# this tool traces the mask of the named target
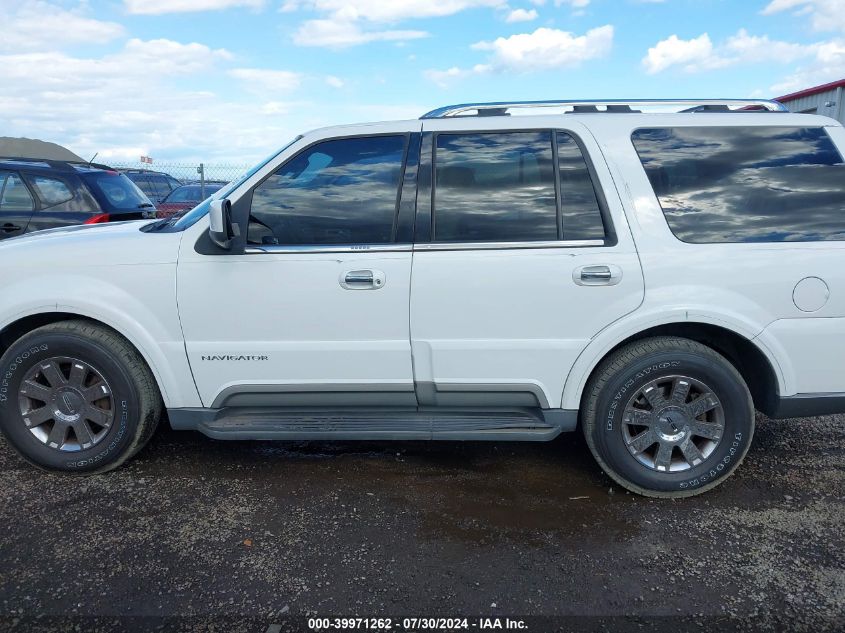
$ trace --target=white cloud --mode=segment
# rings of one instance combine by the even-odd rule
[[[507,16],[505,21],[509,23],[525,22],[537,19],[539,13],[534,9],[528,10],[521,8],[513,10]]]
[[[683,65],[688,69],[698,66],[707,60],[713,59],[713,46],[709,36],[705,33],[696,38],[688,40],[680,39],[674,34],[650,48],[642,63],[649,74],[654,74],[676,65]]]
[[[481,7],[496,8],[507,8],[506,0],[405,0],[401,2],[378,0],[287,0],[279,11],[289,13],[303,10],[318,13],[319,17],[303,22],[294,35],[294,42],[301,46],[317,46],[335,48],[349,47],[377,41],[403,42],[428,37],[428,33],[420,30],[379,28],[374,25],[391,24],[411,19],[448,16],[469,9]]]
[[[496,72],[528,72],[577,66],[585,61],[605,56],[612,48],[614,30],[612,26],[607,25],[588,31],[585,35],[576,36],[568,32],[546,28],[539,28],[532,33],[517,34],[507,38],[501,37],[491,42],[480,41],[470,47],[475,50],[487,51],[491,53],[487,61],[469,68],[453,67],[445,70],[431,69],[425,71],[424,76],[437,85],[445,87],[456,81],[470,76]]]
[[[247,85],[249,89],[260,94],[290,92],[298,88],[301,84],[302,76],[298,73],[292,71],[248,68],[238,68],[228,71],[228,75],[241,81]]]
[[[587,31],[585,35],[577,36],[569,32],[542,27],[531,33],[517,34],[506,38],[501,37],[491,42],[480,41],[471,47],[475,50],[491,51],[492,55],[488,63],[493,69],[522,72],[547,69],[576,66],[586,61],[602,57],[609,53],[613,45],[614,29],[610,24]]]
[[[209,11],[233,8],[242,8],[261,9],[265,4],[267,0],[124,0],[124,5],[127,11],[132,14],[141,14],[154,15],[174,13]]]
[[[456,14],[465,10],[479,7],[498,8],[506,6],[506,0],[308,0],[291,0],[283,5],[283,11],[289,11],[300,9],[308,9],[327,14],[340,14],[347,19],[363,19],[376,22],[398,22],[406,19],[440,17]]]
[[[809,17],[814,28],[819,31],[845,31],[845,0],[771,0],[762,12],[766,16],[790,10],[794,10],[797,15]]]
[[[685,40],[673,35],[651,47],[642,61],[643,66],[649,74],[655,74],[673,67],[680,67],[686,72],[698,72],[742,64],[763,63],[788,63],[815,55],[819,48],[819,44],[804,45],[795,43],[773,40],[766,36],[752,36],[744,29],[740,29],[737,33],[718,46],[714,45],[707,32],[696,38]]]
[[[375,41],[404,41],[428,37],[428,33],[424,31],[408,30],[365,30],[357,22],[332,19],[316,19],[304,22],[294,35],[294,42],[300,46],[311,46],[337,48],[341,48],[363,44]]]
[[[124,35],[124,27],[118,23],[97,20],[87,16],[86,4],[81,1],[75,9],[67,10],[58,5],[40,0],[25,0],[18,2],[11,1],[3,20],[2,27],[3,34],[0,38],[0,50],[17,51],[40,50],[49,49],[54,50],[75,44],[105,43]]]
[[[345,82],[341,78],[331,75],[325,77],[325,83],[331,87],[339,89],[343,88],[345,86]]]
[[[811,65],[799,68],[779,82],[771,87],[771,91],[777,95],[782,95],[825,83],[842,79],[845,66],[845,41],[837,40],[823,43],[818,46],[815,58]]]

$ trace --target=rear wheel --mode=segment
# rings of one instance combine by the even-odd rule
[[[698,494],[714,487],[730,475],[743,459],[750,445],[754,429],[754,408],[748,388],[736,369],[723,357],[708,347],[687,339],[661,337],[637,341],[618,350],[601,364],[587,389],[582,429],[593,454],[607,474],[625,488],[643,495],[659,497],[683,497]]]
[[[47,325],[24,336],[10,347],[0,360],[0,429],[12,445],[30,462],[47,469],[76,472],[103,472],[117,467],[141,449],[151,436],[162,413],[161,399],[150,371],[131,344],[113,330],[82,320]]]

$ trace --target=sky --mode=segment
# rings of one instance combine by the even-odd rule
[[[166,161],[248,164],[261,159],[301,132],[327,125],[418,117],[426,111],[449,103],[537,99],[685,98],[771,97],[845,77],[845,0],[0,0],[0,136],[23,136],[61,143],[83,157],[114,163],[136,161],[143,155]]]

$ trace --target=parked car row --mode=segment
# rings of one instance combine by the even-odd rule
[[[167,218],[181,212],[189,210],[224,186],[227,183],[223,181],[206,181],[205,183],[199,184],[185,184],[171,191],[157,206],[157,212],[156,216],[159,218]]]
[[[91,163],[73,163],[64,161],[0,158],[0,240],[39,230],[74,225],[149,218],[155,217],[155,206],[149,199],[127,176],[104,165]]]
[[[0,157],[0,240],[40,230],[76,225],[153,218],[166,218],[190,209],[222,187],[226,183],[218,181],[207,181],[201,184],[183,184],[168,174],[144,170],[117,170],[103,164],[28,158]]]

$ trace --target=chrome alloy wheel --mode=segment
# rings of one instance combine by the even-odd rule
[[[113,423],[115,407],[111,388],[101,373],[90,365],[80,360],[66,357],[53,357],[39,362],[24,378],[19,389],[19,405],[24,424],[37,439],[51,448],[62,451],[78,451],[90,448],[104,439]]]
[[[672,375],[653,380],[645,385],[628,401],[623,414],[623,436],[628,451],[644,466],[660,472],[676,472],[688,470],[701,464],[711,455],[721,441],[725,426],[725,417],[723,405],[713,391],[701,381],[685,376]]]

